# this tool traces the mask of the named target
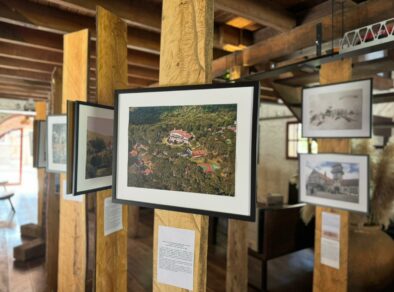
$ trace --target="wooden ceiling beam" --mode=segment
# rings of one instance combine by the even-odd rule
[[[282,9],[276,5],[272,0],[272,2],[264,0],[245,0],[241,1],[237,0],[215,0],[215,8],[226,12],[234,14],[253,21],[264,26],[271,27],[283,32],[292,29],[296,24],[296,20],[294,16],[290,15],[286,10]]]
[[[24,70],[33,72],[46,73],[50,73],[53,71],[54,65],[24,60],[9,58],[4,56],[0,56],[0,67],[3,68],[11,69],[16,70]]]
[[[29,99],[40,100],[44,100],[48,99],[48,96],[30,96],[25,94],[21,94],[5,93],[0,92],[0,98],[7,99],[12,99],[25,100]]]
[[[4,0],[0,0],[0,21],[27,27],[40,30],[48,31],[54,33],[62,34],[88,28],[92,34],[93,40],[95,37],[95,19],[89,16],[77,14],[32,2],[28,1],[15,0],[11,1]],[[159,54],[160,50],[160,35],[154,32],[148,31],[136,27],[128,30],[128,47],[134,49],[143,51],[155,54]]]
[[[0,83],[0,91],[3,90],[11,90],[23,92],[30,92],[40,94],[46,94],[50,92],[50,91],[49,87],[48,89],[39,88],[31,86],[25,86],[9,84],[4,84]]]
[[[96,13],[96,6],[99,5],[111,11],[123,19],[128,25],[139,28],[156,32],[160,32],[161,26],[161,5],[153,5],[144,1],[114,0],[109,1],[107,0],[65,0],[67,1],[59,0],[44,0],[43,2],[55,4],[62,8],[76,12],[79,11],[87,15],[94,17]]]
[[[34,48],[1,42],[0,43],[0,56],[5,57],[16,59],[42,63],[54,65],[62,65],[63,59],[61,53],[48,51],[40,49]]]
[[[27,90],[21,90],[9,89],[0,87],[0,95],[3,94],[7,94],[7,95],[11,94],[12,95],[16,95],[32,97],[39,97],[37,98],[47,97],[49,94],[49,92],[35,92]]]
[[[299,26],[287,32],[268,38],[248,47],[242,51],[242,55],[240,56],[233,53],[219,59],[214,60],[213,67],[214,77],[219,76],[225,73],[227,69],[234,65],[251,66],[261,63],[267,63],[271,60],[278,58],[285,55],[289,55],[296,51],[306,47],[314,46],[316,39],[316,23],[321,21],[323,32],[323,42],[330,40],[332,35],[331,33],[332,19],[331,14]],[[345,11],[344,16],[346,26],[346,30],[350,30],[390,18],[394,13],[394,2],[383,0],[369,0]],[[342,15],[340,11],[334,14],[334,38],[340,37],[342,32]]]
[[[18,79],[34,81],[39,81],[50,82],[51,80],[51,74],[33,72],[22,70],[15,70],[3,68],[0,68],[0,77],[4,77]]]
[[[12,78],[13,77],[0,76],[0,84],[11,85],[21,86],[32,87],[39,89],[48,90],[52,89],[51,88],[50,82],[35,81],[18,79]]]

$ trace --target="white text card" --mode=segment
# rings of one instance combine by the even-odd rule
[[[112,202],[112,197],[109,197],[104,199],[104,235],[106,236],[123,229],[122,220],[122,206],[121,204],[117,204]]]
[[[164,226],[159,226],[158,232],[157,281],[161,283],[174,286],[185,289],[192,290],[193,288],[194,253],[195,239],[195,230],[182,229]]]

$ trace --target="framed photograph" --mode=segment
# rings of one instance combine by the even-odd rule
[[[326,138],[367,138],[371,137],[372,111],[372,79],[364,79],[366,80],[353,81],[341,83],[320,86],[309,88],[304,88],[302,94],[302,115],[303,137]]]
[[[49,115],[47,119],[47,171],[52,173],[61,172],[66,172],[67,156],[67,119],[66,115]]]
[[[46,166],[46,137],[47,133],[46,132],[46,121],[39,120],[35,120],[34,122],[33,129],[33,167],[38,168],[45,168]]]
[[[133,204],[149,207],[194,213],[228,217],[253,221],[255,216],[256,178],[256,165],[257,149],[256,145],[259,99],[259,82],[243,82],[239,83],[150,88],[134,90],[124,90],[116,91],[115,109],[113,197],[116,202]]]
[[[329,154],[300,154],[299,158],[300,180],[299,188],[301,201],[312,204],[325,206],[365,213],[368,213],[369,189],[369,157],[365,155]]]
[[[112,168],[113,134],[113,128],[114,112],[113,107],[77,101],[73,103],[74,107],[74,129],[73,174],[73,188],[72,193],[75,195],[111,188],[112,184]]]

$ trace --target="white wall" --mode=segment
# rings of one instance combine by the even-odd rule
[[[261,104],[260,116],[263,120],[260,121],[260,143],[259,147],[260,155],[260,162],[258,166],[258,201],[263,203],[268,193],[277,193],[282,194],[285,198],[285,202],[287,202],[288,188],[288,184],[290,177],[294,176],[298,171],[298,160],[286,160],[286,126],[288,121],[296,121],[289,110],[284,105],[268,104]]]

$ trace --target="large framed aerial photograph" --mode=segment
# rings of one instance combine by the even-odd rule
[[[365,155],[329,154],[299,154],[300,182],[299,188],[301,201],[312,204],[338,208],[352,211],[368,213],[369,189],[369,157]]]
[[[361,80],[320,86],[309,88],[304,88],[302,95],[302,115],[303,137],[328,138],[338,138],[342,137],[355,138],[367,138],[371,137],[372,112],[372,79]]]
[[[121,90],[116,92],[115,111],[113,196],[115,201],[149,207],[250,220],[254,220],[255,212],[256,180],[256,144],[259,98],[259,82],[245,82],[241,83],[150,88],[134,90]]]
[[[66,115],[49,115],[47,119],[47,171],[55,173],[62,172],[66,172],[67,158],[67,119]]]
[[[33,167],[38,168],[45,168],[46,166],[46,137],[47,133],[46,128],[46,121],[40,120],[35,120],[33,126],[33,131],[34,135],[33,138]]]
[[[114,112],[113,107],[77,101],[71,105],[74,106],[73,115],[74,118],[73,125],[74,132],[73,145],[74,150],[70,152],[73,156],[72,163],[73,167],[72,171],[73,175],[72,192],[75,195],[111,188],[112,184],[112,162],[113,128]]]

